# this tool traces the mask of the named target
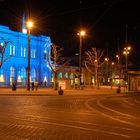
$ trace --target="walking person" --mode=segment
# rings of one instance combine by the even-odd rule
[[[36,80],[35,85],[36,92],[38,89],[38,82]]]
[[[34,89],[34,82],[31,83],[32,87],[32,92]]]
[[[12,89],[13,91],[16,90],[16,82],[13,82],[12,85]]]

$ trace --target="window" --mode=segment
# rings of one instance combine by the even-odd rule
[[[70,79],[73,79],[74,78],[74,74],[72,72],[70,75]]]
[[[35,49],[31,49],[31,58],[36,58],[36,50]]]
[[[16,52],[16,47],[11,45],[10,46],[10,55],[11,55],[15,56]]]
[[[21,57],[26,57],[26,48],[25,47],[21,47]]]
[[[16,47],[14,45],[13,48],[13,55],[15,56]]]
[[[36,77],[36,70],[33,68],[31,71],[31,81],[36,81],[37,80]]]
[[[16,68],[12,67],[10,69],[10,77],[15,77],[15,69]]]
[[[22,47],[21,46],[20,54],[21,52],[21,57],[26,57],[26,48]]]
[[[62,78],[62,73],[61,71],[58,75],[58,78]]]
[[[68,73],[65,73],[64,76],[64,78],[68,78]]]
[[[12,85],[12,83],[16,80],[15,73],[15,68],[14,67],[10,67],[10,85]]]
[[[10,44],[10,55],[12,55],[12,46]]]
[[[26,57],[26,48],[24,48],[23,56]]]
[[[0,69],[0,82],[4,82],[4,78],[3,71],[4,70]]]
[[[21,58],[23,55],[23,47],[21,47]]]

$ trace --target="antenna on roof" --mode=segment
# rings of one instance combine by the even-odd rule
[[[22,33],[27,34],[26,23],[25,17],[25,13],[24,12],[22,19]]]

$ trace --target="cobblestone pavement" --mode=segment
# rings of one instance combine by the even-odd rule
[[[103,94],[116,94],[117,89],[116,88],[116,87],[111,88],[110,86],[100,86],[99,88],[93,87],[85,87],[84,90],[76,89],[67,89],[62,91],[64,91],[64,95],[88,95]],[[20,95],[18,94],[23,95],[58,95],[58,91],[56,89],[56,91],[51,88],[41,88],[43,87],[38,88],[37,92],[36,90],[32,91],[33,90],[27,91],[26,88],[17,87],[17,90],[16,91],[12,91],[12,89],[10,88],[0,88],[0,95],[6,95],[4,94],[15,95]],[[124,91],[122,88],[122,92]]]
[[[0,95],[0,140],[110,140],[140,140],[140,96],[132,96],[134,97],[126,96],[120,96],[116,94],[98,94],[94,95],[64,96],[19,96]]]

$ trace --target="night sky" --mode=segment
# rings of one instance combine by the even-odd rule
[[[52,42],[61,47],[64,47],[64,51],[66,56],[71,56],[78,52],[79,48],[79,38],[76,33],[83,27],[87,32],[87,36],[83,40],[83,49],[82,47],[83,52],[90,49],[92,47],[103,48],[105,51],[105,55],[107,55],[113,59],[114,59],[116,54],[119,46],[120,50],[124,49],[125,41],[126,25],[128,25],[127,32],[129,45],[130,43],[133,48],[130,57],[131,60],[135,60],[135,62],[139,63],[140,48],[139,50],[140,44],[140,13],[139,0],[62,0],[64,1],[58,0],[25,0],[0,0],[0,24],[8,26],[12,29],[16,31],[21,31],[21,20],[24,13],[32,18],[35,23],[35,26],[31,32],[35,35],[42,34],[51,36]]]

